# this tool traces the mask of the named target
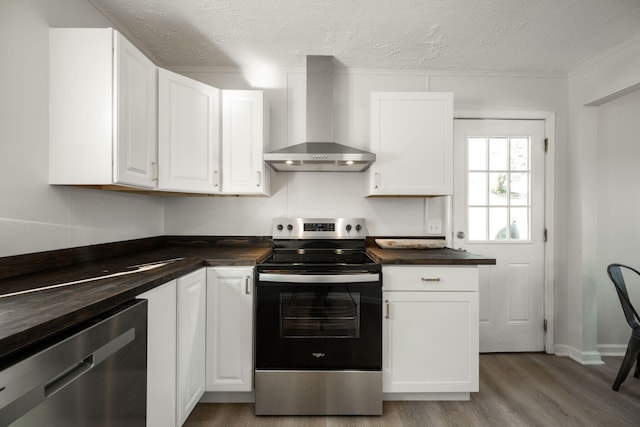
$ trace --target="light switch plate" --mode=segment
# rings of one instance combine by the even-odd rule
[[[442,234],[442,221],[440,220],[428,220],[427,223],[427,234],[432,235],[437,235]]]

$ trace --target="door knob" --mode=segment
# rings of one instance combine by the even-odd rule
[[[458,233],[457,231],[456,237],[459,239],[464,239],[465,237],[465,233],[463,231],[459,231]]]

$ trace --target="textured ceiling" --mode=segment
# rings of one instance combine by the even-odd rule
[[[640,32],[640,0],[90,0],[133,36],[136,42],[167,67],[247,67],[262,63],[278,68],[303,67],[305,55],[333,55],[345,67],[373,69],[565,73],[591,57],[608,49]]]

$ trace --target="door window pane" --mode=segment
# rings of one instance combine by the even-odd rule
[[[470,137],[468,141],[468,167],[470,171],[477,170],[487,170],[487,138],[483,137]]]
[[[507,173],[490,173],[489,176],[489,205],[507,205],[508,185],[507,177],[508,177]]]
[[[471,207],[468,211],[469,231],[469,240],[487,240],[487,208],[483,207],[479,208],[475,207]]]
[[[489,240],[507,240],[508,238],[507,224],[508,224],[507,212],[508,212],[507,208],[495,208],[491,207],[493,208],[489,208]]]
[[[529,138],[511,138],[510,145],[510,169],[520,171],[529,169]]]
[[[510,176],[511,179],[510,184],[510,205],[528,205],[529,185],[529,173],[511,173]]]
[[[470,205],[487,205],[487,173],[483,172],[470,172],[469,175],[468,194],[469,198],[468,203]]]
[[[511,208],[511,225],[512,229],[511,240],[530,240],[529,225],[530,222],[528,217],[529,209],[524,207],[520,207],[516,208]]]
[[[489,166],[490,170],[507,170],[508,160],[508,138],[495,138],[491,137],[493,138],[489,138]]]

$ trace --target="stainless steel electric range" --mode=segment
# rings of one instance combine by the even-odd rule
[[[257,266],[255,333],[255,386],[256,394],[255,411],[257,415],[380,415],[382,411],[382,287],[381,267],[366,255],[366,228],[364,218],[277,218],[273,224],[274,253],[268,260]]]

